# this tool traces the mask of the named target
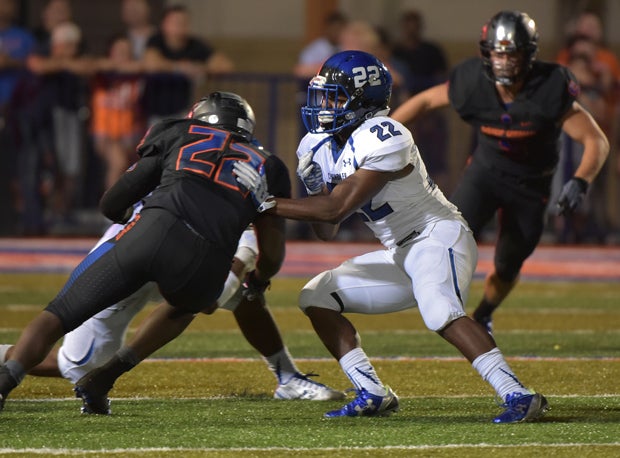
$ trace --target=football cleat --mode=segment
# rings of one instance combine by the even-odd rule
[[[388,416],[392,413],[398,411],[399,407],[399,402],[398,398],[390,388],[386,387],[386,394],[383,396],[374,395],[363,389],[356,391],[356,398],[351,402],[347,404],[340,409],[328,412],[323,415],[327,418],[343,417],[374,416]]]
[[[340,391],[335,390],[330,387],[310,379],[309,376],[314,376],[317,374],[306,374],[296,373],[285,383],[280,384],[274,392],[274,398],[282,400],[296,400],[294,399],[305,400],[323,401],[332,400],[341,400],[346,397],[345,393]]]
[[[494,418],[493,423],[514,423],[533,420],[543,415],[549,408],[548,402],[544,396],[538,393],[530,394],[514,393],[508,395],[501,407],[505,408],[504,412],[498,416]]]
[[[0,366],[0,411],[3,411],[5,401],[8,395],[18,384],[5,366]]]
[[[83,402],[81,409],[82,414],[111,415],[110,401],[107,395],[112,387],[111,383],[101,382],[96,379],[98,368],[80,378],[73,389],[77,398],[81,398]]]

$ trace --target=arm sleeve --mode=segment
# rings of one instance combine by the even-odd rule
[[[145,196],[159,184],[162,171],[159,156],[149,156],[140,160],[133,166],[110,188],[105,192],[100,202],[100,208],[103,214],[112,221],[119,223],[124,223],[128,215],[128,210],[136,202]]]

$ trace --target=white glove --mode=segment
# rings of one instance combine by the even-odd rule
[[[271,208],[275,207],[276,203],[274,196],[270,194],[268,190],[267,179],[262,166],[261,169],[261,174],[248,163],[244,162],[236,161],[233,166],[233,169],[236,175],[236,180],[247,189],[251,192],[258,212],[261,213]]]
[[[303,183],[309,196],[318,194],[322,191],[323,183],[323,177],[321,168],[319,164],[313,161],[314,151],[310,150],[299,158],[297,170],[297,174]]]

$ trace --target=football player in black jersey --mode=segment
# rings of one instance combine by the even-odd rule
[[[181,333],[198,312],[205,311],[205,304],[215,304],[227,278],[240,236],[251,222],[255,225],[259,254],[255,270],[246,278],[246,296],[260,296],[280,267],[285,253],[284,218],[257,214],[251,193],[239,186],[233,174],[233,163],[240,160],[258,169],[268,171],[270,192],[283,197],[290,197],[290,179],[285,165],[279,158],[253,145],[254,113],[245,100],[235,94],[215,92],[197,102],[187,118],[166,120],[152,127],[138,147],[139,161],[106,192],[101,201],[102,212],[111,220],[124,223],[130,217],[135,201],[144,200],[143,209],[114,237],[98,246],[76,268],[63,288],[44,310],[27,325],[17,342],[9,359],[0,369],[0,411],[9,392],[19,384],[28,371],[42,361],[58,339],[98,312],[132,294],[147,282],[154,281],[167,302],[152,313],[134,339],[103,367],[105,383],[91,384],[87,373],[83,384],[77,382],[76,393],[83,399],[86,412],[109,413],[107,393],[119,376]]]
[[[582,201],[590,183],[595,179],[609,153],[609,144],[605,135],[589,113],[576,100],[580,88],[574,76],[563,66],[536,60],[538,35],[535,23],[527,14],[516,11],[500,11],[483,26],[480,41],[480,57],[467,60],[454,68],[447,83],[435,86],[411,98],[392,113],[392,117],[401,122],[409,122],[431,110],[451,104],[463,120],[477,130],[477,146],[451,199],[458,207],[474,233],[479,234],[485,224],[497,213],[499,222],[493,269],[486,277],[483,298],[473,314],[473,318],[492,332],[492,314],[517,283],[522,266],[539,242],[543,231],[545,211],[549,200],[552,177],[558,162],[561,130],[584,147],[583,157],[572,178],[566,182],[556,204],[559,213],[571,213]]]

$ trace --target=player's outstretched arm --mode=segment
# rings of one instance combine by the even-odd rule
[[[562,125],[563,130],[574,140],[582,144],[584,148],[582,158],[572,178],[564,184],[557,203],[558,214],[567,214],[578,208],[584,198],[589,186],[600,171],[609,153],[609,141],[594,119],[578,102],[574,102],[572,108],[564,118]]]
[[[563,130],[574,140],[580,143],[584,146],[584,150],[582,159],[576,170],[574,175],[591,183],[600,171],[609,153],[610,148],[608,139],[600,127],[594,119],[578,102],[574,102],[572,109],[564,119],[562,126]]]
[[[394,112],[390,114],[390,117],[404,124],[415,120],[425,113],[432,110],[449,105],[448,88],[448,83],[443,83],[421,92],[410,98],[397,108]]]

